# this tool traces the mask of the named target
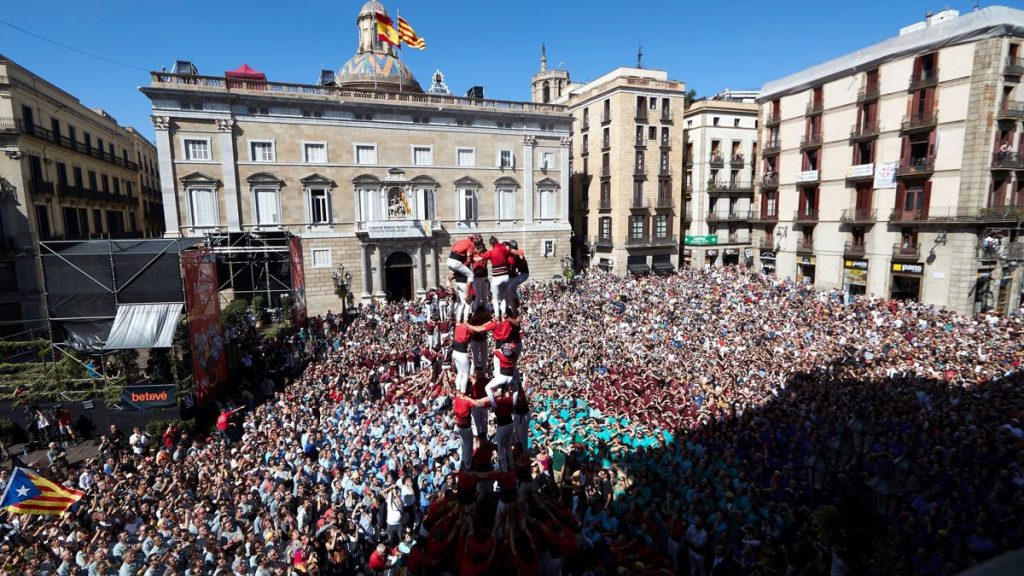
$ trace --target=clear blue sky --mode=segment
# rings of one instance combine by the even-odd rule
[[[456,0],[383,0],[392,16],[397,9],[429,43],[425,52],[403,47],[402,56],[425,88],[434,69],[440,67],[454,93],[463,93],[470,85],[485,85],[487,98],[529,99],[529,78],[537,69],[541,42],[546,43],[550,67],[565,65],[574,80],[591,80],[616,67],[635,65],[638,44],[643,44],[644,67],[664,69],[703,96],[725,88],[747,89],[897,34],[900,27],[922,19],[926,11],[951,7],[965,12],[973,9],[974,0],[862,0],[851,2],[780,0],[772,3],[752,0],[717,1],[525,0],[506,2]],[[81,50],[149,70],[171,65],[176,58],[192,60],[202,74],[218,75],[245,62],[267,74],[269,80],[312,83],[321,67],[337,69],[356,51],[355,19],[363,0],[316,1],[216,0],[52,0],[41,3],[6,1],[0,19]],[[122,122],[152,136],[148,101],[136,88],[150,81],[145,72],[101,62],[32,37],[0,24],[0,52],[79,98],[87,106],[104,108]],[[1008,0],[1000,4],[1022,7],[1020,0]]]

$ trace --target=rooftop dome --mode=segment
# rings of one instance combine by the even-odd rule
[[[370,0],[363,5],[357,18],[359,41],[357,53],[340,68],[336,76],[336,83],[339,87],[363,90],[422,92],[421,87],[407,66],[398,58],[392,45],[378,38],[375,14],[387,15],[387,11],[378,0]]]

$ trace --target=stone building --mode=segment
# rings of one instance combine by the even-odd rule
[[[313,314],[341,307],[331,276],[342,268],[351,276],[350,291],[358,302],[377,297],[412,297],[450,281],[446,261],[452,242],[473,232],[516,240],[526,251],[533,279],[548,279],[562,271],[561,257],[568,254],[570,231],[568,219],[570,117],[562,106],[449,95],[439,72],[427,94],[390,45],[376,38],[374,12],[386,13],[379,1],[365,3],[357,16],[358,50],[335,74],[324,72],[318,85],[271,82],[251,69],[242,75],[201,76],[190,65],[171,73],[152,73],[152,84],[140,90],[152,100],[164,201],[168,234],[292,233],[303,239],[307,304]]]
[[[1024,103],[1020,83],[1023,71],[1024,11],[992,6],[960,16],[953,11],[937,14],[885,41],[764,85],[759,101],[763,159],[758,182],[756,228],[760,264],[780,275],[824,289],[842,288],[846,293],[917,300],[966,312],[993,309],[1002,312],[1014,309],[1020,301],[1020,264],[1024,257],[1020,235],[1024,209],[1024,166],[1022,162]]]
[[[574,261],[581,266],[595,266],[620,274],[669,273],[678,266],[680,232],[683,228],[683,132],[679,119],[684,109],[685,84],[669,79],[665,71],[636,68],[618,68],[591,82],[582,85],[569,83],[567,72],[546,70],[546,62],[542,57],[541,70],[532,78],[534,100],[543,100],[550,90],[561,90],[563,94],[553,102],[566,105],[573,116],[573,166],[571,214],[574,237]]]
[[[693,102],[684,113],[685,145],[684,155],[686,195],[689,199],[684,217],[683,248],[684,266],[714,266],[744,264],[752,261],[751,222],[753,215],[754,175],[756,167],[758,106],[754,103],[740,100],[741,93],[724,92],[714,97]]]
[[[134,129],[124,127],[103,110],[91,109],[60,88],[0,54],[0,236],[0,336],[32,332],[39,335],[46,327],[38,249],[38,241],[156,236],[163,234],[163,214],[155,147]]]

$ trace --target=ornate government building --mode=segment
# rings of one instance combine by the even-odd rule
[[[192,63],[180,62],[171,73],[153,72],[151,85],[140,90],[152,100],[167,234],[186,236],[245,233],[254,236],[291,233],[303,239],[307,303],[311,314],[341,307],[331,275],[342,267],[351,275],[350,290],[357,301],[378,297],[411,297],[448,282],[447,257],[452,242],[473,232],[517,240],[526,251],[534,279],[548,279],[562,270],[562,258],[570,253],[569,193],[571,118],[563,105],[489,100],[473,90],[465,97],[451,95],[439,71],[426,92],[390,45],[377,39],[374,12],[386,13],[380,2],[364,4],[357,18],[358,51],[336,74],[325,70],[318,85],[272,82],[248,66],[218,76],[199,75]]]

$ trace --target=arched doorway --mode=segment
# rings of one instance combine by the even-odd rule
[[[393,252],[385,259],[385,274],[384,285],[387,301],[412,300],[414,288],[413,269],[413,261],[410,255],[404,252]]]

